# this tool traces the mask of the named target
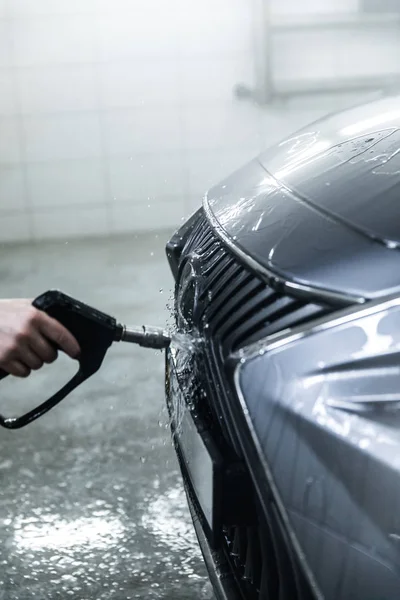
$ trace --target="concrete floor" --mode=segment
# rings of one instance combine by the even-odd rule
[[[68,598],[79,600],[178,599],[209,599],[211,593],[188,513],[176,460],[171,446],[163,390],[163,354],[116,343],[109,352],[101,371],[42,419],[19,431],[0,430],[0,600],[34,600]],[[172,287],[172,280],[164,254],[165,233],[121,239],[47,244],[34,246],[2,247],[0,265],[1,296],[6,297],[32,297],[51,287],[57,287],[127,323],[163,325],[168,315],[166,307]],[[61,357],[58,362],[22,381],[9,378],[0,383],[1,410],[7,414],[16,414],[54,392],[76,368],[73,362]]]

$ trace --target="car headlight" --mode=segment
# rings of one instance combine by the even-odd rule
[[[400,407],[400,298],[396,295],[386,299],[351,308],[291,332],[286,331],[268,338],[239,353],[235,377],[236,387],[250,414],[255,425],[269,403],[283,405],[292,412],[305,411],[315,416],[320,405],[360,414],[378,410],[393,411]],[[265,434],[260,430],[261,438]]]
[[[353,307],[328,318],[296,330],[272,336],[238,353],[235,371],[235,388],[260,459],[276,488],[276,493],[285,505],[295,506],[302,512],[307,482],[322,478],[325,482],[331,480],[353,490],[348,497],[354,497],[354,481],[359,481],[360,489],[364,489],[364,474],[359,466],[361,455],[367,456],[369,461],[375,461],[388,476],[395,470],[400,472],[400,438],[398,434],[400,410],[400,297],[392,296],[384,301],[367,303],[363,308]],[[352,460],[355,464],[347,471],[346,463]]]

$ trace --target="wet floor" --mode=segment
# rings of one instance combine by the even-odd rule
[[[171,445],[164,403],[164,365],[162,353],[115,343],[107,356],[102,370],[44,418],[19,431],[0,430],[0,600],[37,600],[58,598],[82,600],[175,599],[208,599],[212,596],[187,509],[176,460]],[[165,308],[173,284],[164,255],[165,234],[123,239],[49,244],[38,246],[2,247],[0,263],[1,296],[6,297],[34,296],[51,287],[57,287],[115,316],[126,323],[163,325],[169,313]],[[72,361],[62,359],[23,382],[8,378],[0,383],[0,406],[3,413],[16,414],[57,390],[74,371]]]

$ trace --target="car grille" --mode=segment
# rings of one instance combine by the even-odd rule
[[[198,308],[192,316],[192,325],[201,332],[205,340],[204,355],[197,357],[199,376],[203,378],[201,385],[206,391],[207,404],[200,409],[208,423],[212,422],[213,433],[224,445],[224,455],[229,454],[244,463],[239,442],[233,427],[228,407],[234,400],[226,369],[227,358],[237,350],[264,337],[308,322],[331,312],[336,308],[322,303],[309,302],[283,293],[274,284],[260,279],[230,251],[213,231],[202,212],[192,229],[180,255],[180,273],[188,260],[196,260],[197,276],[201,278],[200,292],[197,301]],[[247,600],[309,600],[314,597],[289,540],[271,491],[268,490],[267,511],[261,509],[255,489],[251,481],[247,491],[254,501],[255,511],[248,523],[224,523],[223,538],[223,548],[238,585],[238,595]]]
[[[247,526],[240,526],[225,528],[224,533],[227,553],[241,593],[245,600],[312,600],[313,596],[288,539],[275,504],[271,501],[268,514],[268,521],[260,515],[254,524]]]
[[[312,303],[282,293],[258,277],[244,265],[229,251],[215,234],[204,216],[195,226],[189,239],[186,243],[180,260],[195,255],[199,263],[202,280],[201,292],[199,298],[200,312],[197,316],[198,320],[206,325],[207,337],[211,337],[218,345],[224,358],[240,348],[273,334],[323,316],[332,311],[334,307],[321,303]]]

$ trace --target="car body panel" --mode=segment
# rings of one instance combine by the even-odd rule
[[[274,147],[209,191],[204,203],[233,244],[260,265],[287,278],[302,284],[367,298],[384,296],[400,289],[399,257],[397,248],[400,238],[400,133],[397,127],[400,122],[400,99],[391,99],[359,109],[361,115],[354,109],[316,123]],[[354,123],[355,113],[359,119]]]
[[[261,342],[241,354],[236,381],[261,453],[267,463],[285,511],[308,564],[325,598],[331,600],[354,598],[368,600],[397,598],[400,590],[400,515],[398,510],[400,487],[400,300],[395,298],[383,305],[377,304],[325,323],[299,335],[294,332],[277,340]]]
[[[379,239],[400,243],[400,206],[398,202],[398,187],[400,183],[400,96],[375,102],[325,118],[307,127],[275,147],[268,150],[260,157],[260,162],[275,178],[320,209],[325,210],[359,230]]]

